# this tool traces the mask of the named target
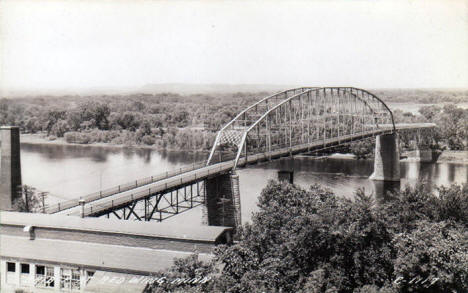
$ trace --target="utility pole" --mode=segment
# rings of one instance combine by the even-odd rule
[[[45,197],[46,197],[48,193],[46,192],[41,192],[40,194],[42,201],[42,212],[45,213],[46,213],[45,210]]]

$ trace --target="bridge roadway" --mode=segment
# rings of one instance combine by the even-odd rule
[[[100,215],[126,205],[133,201],[142,199],[150,195],[185,186],[192,183],[201,181],[214,175],[226,173],[233,169],[234,165],[234,160],[219,163],[180,173],[176,173],[174,176],[166,178],[141,186],[137,184],[135,188],[102,196],[96,196],[90,199],[84,198],[85,202],[85,216],[95,216]],[[312,142],[312,143],[297,145],[265,153],[250,155],[240,160],[239,165],[242,166],[275,159],[286,156],[329,148],[342,144],[392,132],[392,127],[389,125],[370,131]],[[79,203],[79,199],[68,201],[67,207],[61,209],[51,210],[47,212],[66,215],[80,216],[81,210]],[[396,124],[396,130],[412,130],[426,128],[432,128],[436,125],[432,123],[416,123],[411,124]]]

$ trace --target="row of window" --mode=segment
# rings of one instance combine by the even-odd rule
[[[60,281],[60,289],[80,290],[81,284],[81,273],[79,269],[67,268],[60,268]],[[34,279],[34,286],[37,287],[50,288],[55,287],[55,276],[54,267],[50,266],[42,265],[36,265],[36,273]],[[24,263],[20,263],[20,269],[21,277],[23,278],[30,275],[30,264]],[[16,263],[12,262],[7,262],[7,271],[9,274],[16,273]],[[88,283],[90,279],[94,274],[94,271],[85,271],[85,276],[82,277],[86,279],[86,283]]]

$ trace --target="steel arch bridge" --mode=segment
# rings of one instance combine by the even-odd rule
[[[309,145],[315,142],[324,142],[333,138],[359,137],[359,135],[389,133],[396,131],[392,112],[384,102],[373,94],[365,90],[352,87],[302,87],[283,91],[267,97],[255,103],[244,110],[228,123],[219,131],[207,161],[207,165],[212,164],[217,152],[221,154],[227,147],[235,150],[234,168],[235,170],[242,158],[246,161],[249,155],[264,153],[270,154],[277,150],[286,150],[301,145]]]
[[[398,131],[418,131],[435,128],[435,124],[425,123],[395,124],[392,112],[383,101],[368,91],[351,87],[301,87],[280,92],[259,101],[245,109],[219,131],[207,161],[173,171],[137,180],[48,207],[43,212],[96,217],[103,216],[114,216],[120,219],[135,219],[143,221],[161,221],[202,204],[206,209],[203,217],[209,225],[230,225],[234,227],[241,223],[240,208],[239,178],[235,171],[237,167],[292,155],[336,147],[354,141],[386,134],[392,134]],[[376,148],[374,171],[378,170],[375,180],[399,180],[398,137],[393,135],[387,136],[388,140],[379,140],[387,146]]]

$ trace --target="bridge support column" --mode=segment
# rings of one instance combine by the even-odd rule
[[[373,173],[370,177],[371,180],[394,181],[400,181],[400,168],[399,161],[400,157],[399,152],[399,143],[398,134],[395,133],[391,134],[378,135],[376,138],[375,150],[374,169]]]
[[[212,226],[229,226],[235,228],[241,226],[241,208],[239,186],[239,176],[234,172],[223,174],[212,178],[206,179],[205,184],[206,188],[205,201],[205,205],[203,215],[203,223]]]
[[[416,151],[416,157],[418,161],[423,162],[433,162],[434,158],[434,155],[432,150],[428,148],[418,148]]]
[[[0,126],[1,140],[1,169],[0,198],[0,210],[11,210],[12,208],[13,200],[18,197],[18,191],[22,183],[21,176],[20,151],[20,139],[19,128],[14,126]]]
[[[399,181],[372,181],[374,187],[375,197],[377,201],[379,204],[387,202],[390,199],[389,192],[393,192],[392,193],[400,191],[401,186],[401,182]]]
[[[291,184],[295,183],[294,182],[294,171],[292,170],[281,170],[279,171],[278,172],[278,181],[285,181]]]
[[[429,162],[436,162],[440,154],[440,152],[427,148],[421,147],[417,147],[417,149],[416,150],[407,152],[406,155],[408,159],[408,161],[419,162],[425,163]]]

